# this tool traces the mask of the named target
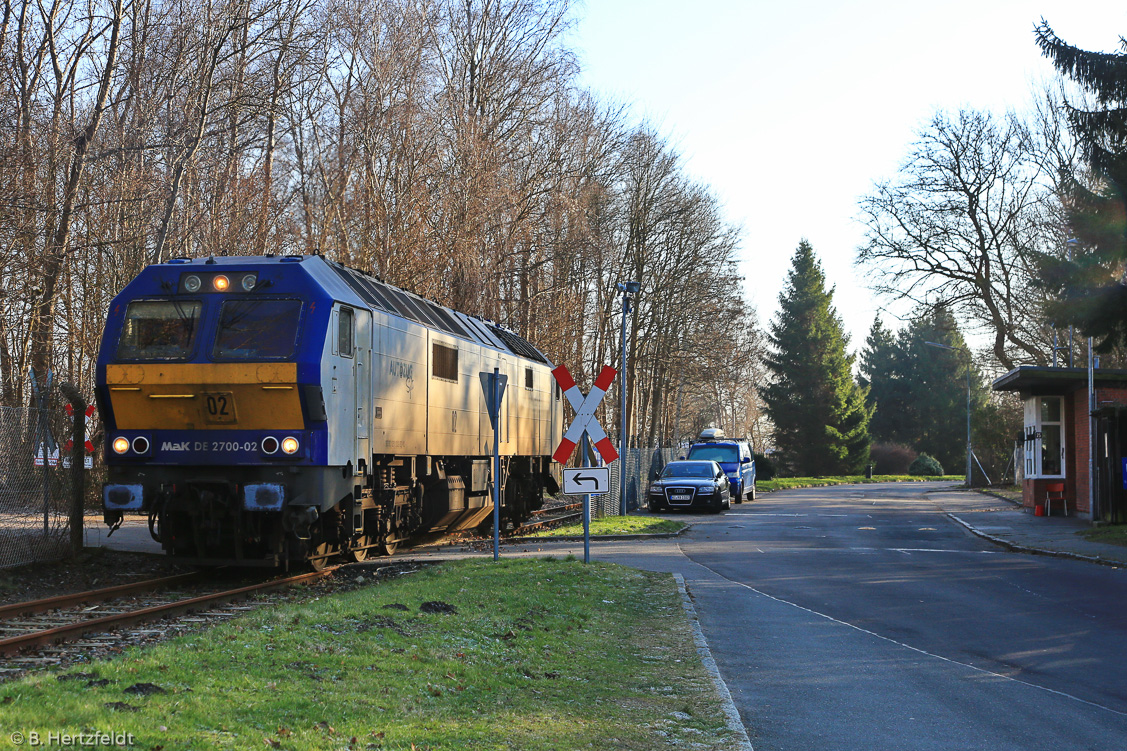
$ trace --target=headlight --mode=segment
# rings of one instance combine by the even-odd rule
[[[113,440],[112,447],[116,454],[123,454],[129,450],[130,444],[129,440],[124,437],[119,437]]]
[[[287,437],[281,441],[281,448],[284,453],[292,455],[298,451],[299,447],[299,443],[297,439],[293,437]]]
[[[230,285],[229,279],[223,275],[218,275],[213,278],[213,287],[218,292],[223,292],[227,291]]]
[[[190,293],[195,293],[199,291],[201,287],[201,279],[195,275],[189,275],[184,280],[184,290]]]
[[[241,286],[243,290],[249,292],[253,291],[257,282],[256,274],[247,274],[242,277],[241,282]]]
[[[275,454],[279,448],[279,443],[278,439],[272,436],[267,436],[262,440],[261,447],[264,454],[271,455]]]
[[[150,447],[150,443],[148,439],[143,436],[138,436],[133,439],[131,446],[134,452],[138,454],[144,454],[148,452]]]

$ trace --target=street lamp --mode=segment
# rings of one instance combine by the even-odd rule
[[[620,465],[619,469],[620,481],[620,515],[625,516],[627,512],[626,487],[626,451],[627,447],[626,438],[626,403],[627,383],[626,360],[626,332],[628,315],[631,311],[631,297],[639,292],[640,283],[633,281],[616,283],[616,288],[622,295],[621,357],[620,398],[620,438],[619,457]]]
[[[971,378],[970,357],[969,352],[964,351],[967,355],[966,371],[967,373],[967,391],[966,414],[967,433],[966,448],[966,465],[965,469],[966,477],[966,485],[968,489],[971,488],[972,475],[972,457],[973,453],[972,444],[971,419]],[[937,348],[954,351],[958,351],[960,348],[935,342],[928,341],[924,341],[925,345]]]

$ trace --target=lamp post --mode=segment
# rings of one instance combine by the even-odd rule
[[[628,315],[631,311],[631,297],[639,292],[640,283],[632,281],[616,283],[616,288],[622,295],[621,357],[620,380],[620,445],[619,449],[620,503],[620,515],[624,517],[627,513],[626,488],[626,463],[627,459],[626,416],[627,373],[626,368],[626,335]]]
[[[1070,322],[1069,327],[1069,342],[1068,346],[1069,356],[1069,369],[1074,366],[1073,346],[1074,330],[1074,326]],[[1066,241],[1067,253],[1068,262],[1073,262],[1074,251],[1075,247],[1079,245],[1080,241],[1076,238],[1072,238]]]
[[[971,424],[971,373],[969,352],[963,350],[967,355],[966,371],[967,379],[966,422],[967,427],[965,480],[967,488],[971,488],[972,472],[972,458],[973,454]],[[925,345],[946,350],[959,351],[960,348],[935,342],[925,341]]]

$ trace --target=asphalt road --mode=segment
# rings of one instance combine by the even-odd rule
[[[681,564],[711,649],[758,751],[829,749],[1015,749],[1104,749],[1118,751],[1127,748],[1127,571],[1088,563],[1005,552],[974,537],[944,515],[945,509],[967,514],[992,502],[974,494],[924,494],[925,485],[866,485],[777,492],[718,516],[694,516],[695,527],[675,544],[693,565]],[[645,561],[609,548],[597,557],[649,568],[678,568],[675,559]]]

